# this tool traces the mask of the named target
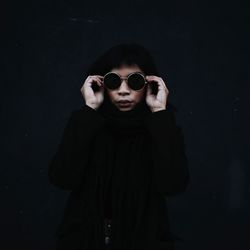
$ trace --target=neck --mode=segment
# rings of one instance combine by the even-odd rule
[[[144,99],[136,105],[133,109],[126,111],[120,111],[117,106],[116,106],[109,100],[108,102],[107,100],[102,104],[98,110],[107,120],[107,127],[113,132],[121,134],[122,133],[133,133],[131,134],[137,133],[142,129],[143,125],[143,119],[147,114],[151,112],[149,108],[146,104]]]

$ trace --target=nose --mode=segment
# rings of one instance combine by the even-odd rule
[[[126,94],[129,94],[131,90],[130,89],[128,85],[127,84],[125,79],[123,79],[121,84],[118,90],[118,94],[124,94],[122,95]]]

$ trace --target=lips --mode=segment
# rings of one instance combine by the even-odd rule
[[[121,104],[126,103],[124,104],[128,103],[131,103],[131,101],[125,100],[121,100],[117,102],[119,103],[123,103]]]
[[[130,107],[132,102],[130,101],[124,100],[120,100],[122,101],[118,101],[118,105],[121,107]]]

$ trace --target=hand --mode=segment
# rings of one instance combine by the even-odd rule
[[[103,80],[103,76],[97,75],[91,75],[90,77],[89,75],[83,84],[80,90],[85,100],[86,105],[94,109],[96,109],[100,106],[104,99],[104,93]],[[92,88],[92,84],[95,82],[100,87],[98,91],[94,92]]]
[[[162,78],[156,76],[150,75],[152,76],[146,76],[146,80],[148,81],[146,96],[146,102],[152,112],[154,112],[166,109],[167,98],[169,93],[169,91],[166,86]],[[158,90],[157,95],[154,95],[152,92],[152,88],[150,85],[152,81],[156,82],[158,86]]]

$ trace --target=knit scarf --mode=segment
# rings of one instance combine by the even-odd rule
[[[107,119],[105,125],[96,138],[96,147],[94,151],[93,160],[94,164],[93,169],[93,174],[95,178],[93,189],[94,202],[92,211],[95,222],[94,234],[92,238],[96,245],[95,249],[104,249],[104,245],[103,224],[104,218],[112,212],[112,220],[111,239],[114,249],[124,250],[137,249],[133,245],[134,237],[139,237],[138,233],[142,233],[141,228],[146,228],[145,221],[144,216],[146,216],[149,205],[149,196],[152,174],[150,154],[148,145],[150,145],[148,133],[144,126],[143,119],[151,112],[144,99],[131,110],[127,111],[120,111],[109,99],[97,110],[101,115]],[[144,235],[141,237],[150,237],[150,235]]]

